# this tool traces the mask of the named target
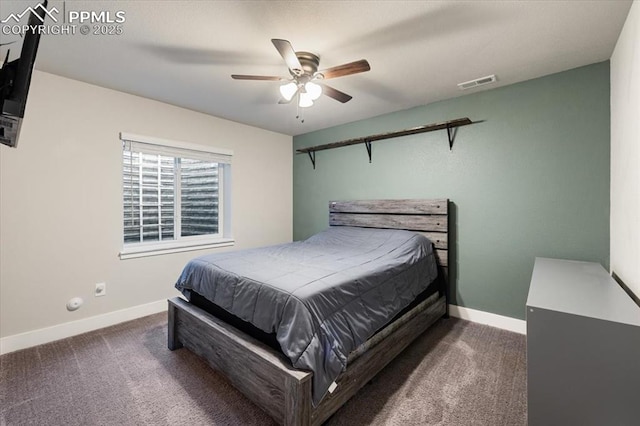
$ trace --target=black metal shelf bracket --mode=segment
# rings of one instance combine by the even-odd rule
[[[308,154],[313,166],[314,171],[316,167],[315,155],[315,151],[308,151]]]
[[[373,162],[372,161],[372,148],[371,141],[365,140],[364,142],[368,155],[369,159],[369,163]]]
[[[451,152],[453,144],[455,138],[456,130],[457,132],[457,127],[452,129],[450,125],[447,125],[447,132],[450,149]]]

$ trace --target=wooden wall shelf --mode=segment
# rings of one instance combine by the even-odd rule
[[[315,170],[315,152],[318,151],[337,148],[357,144],[365,144],[369,158],[369,162],[371,162],[371,143],[375,141],[428,132],[447,129],[450,150],[452,149],[455,133],[452,129],[471,124],[475,124],[468,117],[443,122],[419,126],[403,130],[373,135],[320,145],[298,149],[296,153],[307,153]]]

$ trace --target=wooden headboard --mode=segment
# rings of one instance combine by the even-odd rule
[[[329,206],[330,216],[329,225],[334,226],[349,226],[394,229],[398,229],[415,231],[428,237],[434,244],[438,265],[444,269],[444,273],[448,276],[448,199],[431,199],[427,200],[411,199],[402,199],[398,200],[369,200],[347,201],[330,201]]]

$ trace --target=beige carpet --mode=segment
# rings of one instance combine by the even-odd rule
[[[273,421],[208,367],[206,363],[186,349],[170,352],[166,347],[166,314],[158,314],[83,335],[9,354],[0,357],[0,425],[272,425]],[[442,320],[424,334],[329,420],[328,425],[526,425],[526,377],[524,336],[456,319]]]

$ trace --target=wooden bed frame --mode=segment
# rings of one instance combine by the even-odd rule
[[[353,361],[336,381],[338,387],[323,399],[316,408],[311,403],[311,372],[294,369],[284,355],[181,298],[169,299],[168,322],[168,348],[173,350],[185,347],[206,359],[215,370],[226,376],[234,386],[282,425],[320,425],[325,421],[415,339],[440,318],[447,315],[447,296],[436,296],[433,303],[396,329]],[[330,225],[413,230],[426,235],[434,244],[440,272],[446,283],[445,295],[448,291],[448,199],[432,200],[378,200],[330,202]],[[414,315],[411,310],[406,317]]]

